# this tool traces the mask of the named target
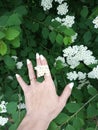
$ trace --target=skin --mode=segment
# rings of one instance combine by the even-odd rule
[[[65,88],[61,95],[62,96],[58,96],[56,92],[55,86],[51,76],[50,72],[49,70],[49,74],[45,74],[44,77],[44,81],[41,83],[40,83],[36,81],[36,77],[33,68],[33,66],[30,60],[28,60],[27,64],[29,77],[30,81],[30,85],[27,85],[24,81],[20,75],[16,75],[17,80],[19,83],[21,87],[24,92],[25,98],[26,108],[27,112],[24,118],[20,124],[17,130],[47,130],[48,127],[50,123],[62,110],[66,104],[67,101],[70,95],[72,90],[71,85],[72,87],[72,84],[68,84]],[[38,55],[37,53],[36,59],[37,65],[48,65],[46,59],[42,55]],[[38,76],[38,71],[37,74]]]

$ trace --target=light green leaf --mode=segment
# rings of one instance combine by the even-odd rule
[[[56,42],[61,45],[62,45],[63,41],[63,36],[60,34],[59,33],[56,37]]]
[[[6,32],[5,31],[6,37],[4,37],[8,40],[13,40],[20,34],[19,30],[17,30],[14,28],[8,28]]]
[[[12,46],[16,48],[20,47],[20,38],[18,37],[16,38],[12,41],[11,40],[11,44],[14,45]]]
[[[7,45],[2,41],[0,41],[0,53],[1,55],[5,55],[7,52]]]
[[[69,28],[65,28],[64,30],[64,34],[68,36],[72,36],[75,35],[75,31],[73,29]]]
[[[17,103],[15,102],[9,102],[7,105],[7,112],[11,114],[15,113],[17,108]]]

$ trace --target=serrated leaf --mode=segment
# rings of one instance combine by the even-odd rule
[[[0,53],[2,56],[6,54],[7,52],[7,45],[4,43],[6,42],[0,41]]]
[[[56,39],[56,32],[52,31],[51,33],[50,31],[49,38],[52,43],[54,43]]]
[[[8,28],[6,32],[4,33],[6,34],[5,38],[8,40],[14,40],[17,36],[18,38],[19,33],[20,34],[19,30],[17,30],[14,28]]]
[[[60,34],[59,33],[56,37],[56,42],[61,45],[62,45],[63,41],[63,36]]]
[[[4,34],[1,30],[0,33],[0,39],[4,38],[5,36],[5,32]]]

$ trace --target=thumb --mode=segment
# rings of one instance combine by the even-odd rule
[[[74,85],[73,81],[72,83],[68,84],[64,89],[60,97],[59,98],[59,103],[65,106],[68,99],[71,94],[72,89]]]

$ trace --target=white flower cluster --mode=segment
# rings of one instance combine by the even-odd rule
[[[20,61],[21,62],[17,62],[18,57],[17,56],[13,56],[11,57],[15,60],[17,69],[21,69],[23,65],[24,64]]]
[[[60,23],[62,24],[60,25],[63,25],[69,28],[70,27],[72,27],[75,22],[74,19],[76,18],[73,16],[66,15],[66,17],[64,18],[57,17],[54,19],[52,19],[52,21],[56,20],[57,21]],[[76,39],[77,36],[78,35],[74,36]],[[76,32],[76,34],[77,34],[77,33]]]
[[[26,109],[26,105],[23,103],[19,103],[17,106],[19,110]]]
[[[57,61],[61,61],[61,62],[63,66],[67,66],[67,64],[65,62],[65,58],[60,56],[59,56],[54,60]],[[55,63],[56,65],[56,62]]]
[[[96,68],[95,66],[92,71],[88,73],[88,77],[91,78],[92,78],[96,79],[94,78],[98,79],[98,64]]]
[[[66,14],[68,11],[68,6],[66,2],[62,4],[60,4],[57,8],[57,12],[58,10],[57,14],[60,15],[66,15]]]
[[[7,107],[6,109],[7,102],[3,101],[1,101],[0,108],[0,113],[6,113],[7,111]],[[7,118],[0,116],[0,126],[4,126],[8,121],[8,118]]]
[[[4,126],[8,121],[8,118],[7,118],[0,116],[0,126]]]
[[[7,102],[3,101],[1,101],[0,108],[0,113],[6,113],[7,111],[7,107],[6,109]]]
[[[44,11],[49,10],[51,7],[52,9],[52,4],[53,0],[42,0],[41,3],[42,8],[43,6]]]
[[[56,3],[57,1],[60,5],[64,0],[55,0]]]
[[[71,80],[70,81],[78,79],[78,80],[82,80],[86,78],[86,73],[81,72],[79,71],[78,73],[75,71],[71,72],[70,72],[65,75],[67,75],[67,79]]]
[[[94,28],[96,28],[97,30],[98,26],[98,16],[93,20]]]
[[[64,55],[63,53],[63,55],[66,59],[68,65],[70,65],[70,68],[74,69],[75,68],[79,65],[81,61],[85,64],[88,65],[92,64],[96,64],[97,62],[97,61],[93,55],[92,57],[92,52],[89,50],[87,50],[87,47],[83,45],[78,46],[76,45],[72,47],[70,46],[67,48],[63,50]]]

